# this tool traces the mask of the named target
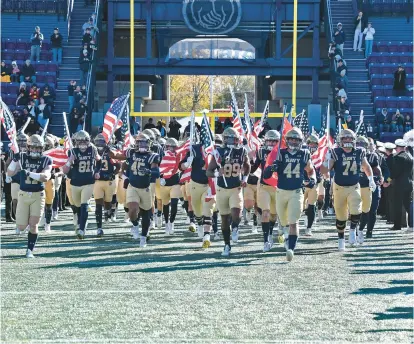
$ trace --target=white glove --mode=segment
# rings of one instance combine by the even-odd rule
[[[368,177],[369,181],[369,187],[372,193],[373,192],[375,191],[377,186],[374,180],[374,178],[375,177],[372,176]]]
[[[5,178],[6,183],[11,183],[12,182],[12,178],[10,176],[6,175],[6,180]]]
[[[160,178],[160,184],[161,186],[165,186],[166,184],[166,182],[164,178]]]
[[[214,173],[215,178],[216,177],[219,177],[220,175],[220,173],[217,169]]]
[[[194,156],[189,156],[186,161],[187,169],[190,165],[191,166],[192,163],[194,158],[192,157]]]

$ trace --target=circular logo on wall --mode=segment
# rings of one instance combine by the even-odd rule
[[[241,19],[242,12],[241,7],[241,0],[183,0],[183,9],[182,9],[184,20],[189,29],[198,33],[207,35],[216,34],[225,34],[235,29],[238,25]]]

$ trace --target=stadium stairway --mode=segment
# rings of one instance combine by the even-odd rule
[[[338,22],[341,22],[346,35],[346,41],[344,45],[344,58],[346,62],[348,70],[347,73],[349,82],[347,93],[354,121],[359,118],[360,110],[364,110],[365,121],[375,122],[373,110],[372,96],[370,88],[369,74],[366,64],[366,60],[364,56],[364,52],[353,51],[354,23],[353,24],[354,16],[351,1],[331,1],[331,9],[333,30],[335,29]]]
[[[80,51],[82,46],[82,37],[83,35],[82,26],[88,19],[94,11],[95,2],[84,8],[84,1],[80,0],[75,0],[72,14],[69,38],[63,45],[63,55],[62,64],[59,69],[59,76],[57,80],[56,98],[52,124],[50,126],[50,132],[56,136],[61,137],[65,135],[64,124],[62,112],[68,112],[69,106],[67,87],[71,80],[76,80],[78,86],[80,81],[80,72],[78,60],[80,55]]]

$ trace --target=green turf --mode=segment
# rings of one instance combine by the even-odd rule
[[[1,298],[1,338],[3,343],[218,343],[256,343],[297,341],[352,342],[412,342],[413,314],[413,293],[412,236],[387,231],[385,223],[380,222],[375,237],[363,246],[338,253],[332,218],[314,226],[316,230],[313,238],[300,238],[294,261],[287,264],[283,247],[277,246],[269,253],[263,255],[261,234],[254,235],[242,225],[240,244],[233,246],[230,259],[221,258],[222,242],[213,244],[209,250],[202,250],[200,240],[185,230],[181,209],[175,235],[170,237],[157,230],[147,249],[140,249],[129,235],[129,228],[123,223],[105,225],[105,236],[101,239],[94,238],[94,220],[90,224],[87,238],[81,242],[75,239],[68,212],[61,214],[59,221],[52,224],[52,234],[41,233],[33,260],[24,259],[26,236],[16,236],[10,225],[2,225]]]

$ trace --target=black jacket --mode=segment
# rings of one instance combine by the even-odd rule
[[[85,72],[87,72],[89,70],[90,62],[89,56],[81,56],[79,59],[80,69]]]
[[[407,187],[412,188],[413,172],[413,157],[407,151],[403,151],[398,153],[393,156],[391,172],[391,177],[394,183],[400,187]]]
[[[345,42],[346,36],[344,31],[343,30],[339,31],[338,29],[335,29],[334,36],[334,40],[336,44],[343,44]],[[339,32],[338,33],[338,34],[335,33]]]
[[[364,29],[365,29],[367,25],[367,21],[366,16],[363,15],[360,20],[359,18],[358,20],[358,15],[357,15],[354,20],[354,30],[356,29],[360,21],[361,23],[361,31],[362,33]]]
[[[31,63],[28,67],[26,63],[22,66],[21,73],[24,77],[30,77],[35,75],[35,70],[32,64]]]
[[[406,77],[406,73],[404,69],[403,71],[399,73],[397,70],[394,74],[394,84],[393,89],[396,90],[403,90],[405,89]]]
[[[55,34],[51,35],[50,39],[52,48],[62,48],[62,45],[63,37],[59,32],[57,35],[57,38]]]

